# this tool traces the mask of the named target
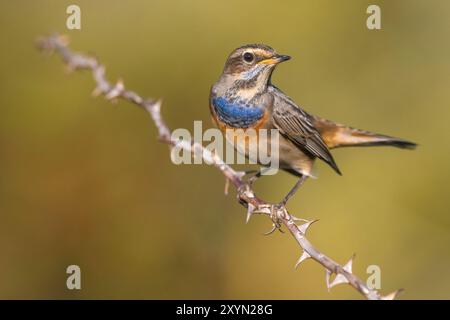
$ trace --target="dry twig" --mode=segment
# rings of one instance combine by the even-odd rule
[[[110,100],[123,99],[133,103],[147,110],[157,128],[160,141],[173,147],[175,146],[202,157],[208,163],[213,165],[222,172],[228,182],[236,188],[238,201],[247,209],[247,221],[255,214],[263,214],[271,217],[274,222],[274,228],[284,225],[295,239],[302,249],[302,254],[294,267],[298,267],[305,259],[311,259],[322,265],[326,271],[326,282],[328,290],[337,284],[347,283],[368,299],[375,300],[393,300],[402,290],[398,290],[383,297],[378,291],[369,288],[365,282],[352,273],[352,265],[354,256],[343,266],[322,253],[311,244],[306,237],[307,230],[315,220],[311,221],[296,218],[288,212],[285,207],[278,207],[256,196],[250,185],[242,179],[242,174],[228,165],[219,157],[208,150],[198,143],[173,139],[170,131],[160,114],[161,101],[143,98],[135,92],[125,89],[124,83],[120,80],[113,85],[105,78],[105,67],[94,57],[71,51],[68,46],[68,41],[66,37],[58,35],[53,35],[37,39],[38,48],[47,52],[56,52],[61,55],[69,70],[79,70],[84,69],[91,70],[96,86],[93,95],[103,95]],[[298,226],[296,221],[302,222]],[[333,273],[335,277],[331,280]]]

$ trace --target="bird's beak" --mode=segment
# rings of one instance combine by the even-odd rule
[[[272,57],[267,59],[262,60],[257,63],[262,64],[267,64],[272,65],[280,63],[287,60],[291,59],[291,57],[287,55],[281,55],[277,54]]]

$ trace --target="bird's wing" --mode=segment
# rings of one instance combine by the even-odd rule
[[[274,124],[281,134],[299,147],[309,152],[310,154],[323,160],[328,164],[339,174],[341,173],[334,160],[328,148],[317,129],[314,127],[311,116],[303,110],[296,106],[288,97],[284,98],[279,94],[283,94],[278,90],[277,95],[278,97],[274,100],[273,115]]]

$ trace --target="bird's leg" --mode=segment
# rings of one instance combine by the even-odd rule
[[[281,206],[285,206],[290,198],[295,194],[302,184],[306,181],[307,177],[306,175],[302,175],[291,190],[289,192],[280,203],[279,205]]]
[[[282,224],[281,223],[282,219],[286,218],[286,214],[288,215],[285,207],[288,200],[292,197],[308,177],[303,174],[296,183],[295,185],[283,199],[279,204],[273,205],[271,210],[270,217],[273,223],[273,227],[266,235],[272,234],[276,230],[282,232],[281,228]],[[299,221],[301,219],[295,218]]]
[[[251,170],[241,171],[244,177],[245,176],[250,174],[254,174],[258,173],[258,170],[253,170],[255,169]]]
[[[250,187],[254,184],[253,183],[263,175],[263,170],[265,169],[262,169],[258,170],[254,170],[240,171],[239,173],[239,177],[243,177],[249,174],[255,173],[254,174],[254,175],[247,179],[247,186]],[[229,184],[229,181],[226,177],[225,182],[225,193],[227,196],[228,192]]]
[[[248,186],[252,186],[254,182],[260,178],[262,174],[262,171],[260,170],[258,171],[252,176],[247,180],[247,183],[250,185]]]
[[[248,179],[247,183],[251,186],[252,186],[254,182],[260,178],[264,173],[270,170],[270,168],[261,168],[260,170],[256,172],[253,176]],[[255,170],[252,171],[255,172]],[[249,173],[251,172],[250,170]]]

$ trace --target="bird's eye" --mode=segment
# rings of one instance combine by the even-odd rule
[[[250,52],[245,52],[243,56],[244,61],[248,63],[251,63],[254,59],[254,55]]]

